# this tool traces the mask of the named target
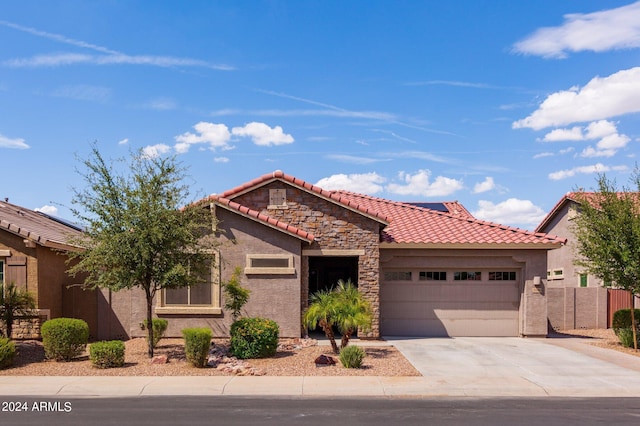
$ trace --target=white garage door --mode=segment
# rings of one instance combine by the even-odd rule
[[[392,271],[383,274],[381,286],[381,332],[383,336],[518,336],[519,332],[520,271]]]

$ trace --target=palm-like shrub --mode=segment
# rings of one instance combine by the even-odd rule
[[[11,339],[14,321],[17,318],[31,315],[35,306],[35,300],[32,294],[16,287],[14,283],[9,283],[3,289],[0,282],[0,320],[3,324],[6,331],[6,337]]]
[[[340,352],[339,358],[342,364],[346,368],[361,368],[362,364],[366,354],[365,352],[361,347],[352,345],[342,349]]]
[[[346,348],[351,337],[359,328],[364,331],[370,329],[373,317],[372,310],[370,304],[362,295],[351,281],[339,280],[336,287],[330,291],[322,290],[312,295],[310,304],[304,315],[304,321],[311,329],[319,325],[329,340],[335,355],[340,352],[335,340],[333,326],[336,326],[342,335],[341,348]]]

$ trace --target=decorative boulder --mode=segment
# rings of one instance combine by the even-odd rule
[[[318,356],[315,360],[316,367],[322,367],[334,365],[336,364],[336,360],[332,357],[327,355],[321,354],[323,355]]]

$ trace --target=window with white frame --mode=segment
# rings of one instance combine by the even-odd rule
[[[419,280],[422,281],[446,281],[447,279],[447,272],[445,271],[420,271],[419,274]]]
[[[489,274],[489,280],[492,281],[515,281],[516,279],[516,272],[514,271],[490,271]]]
[[[295,274],[293,255],[289,254],[247,254],[246,259],[245,274]]]
[[[191,286],[178,288],[164,289],[160,299],[160,303],[155,310],[157,314],[217,314],[221,313],[220,300],[220,287],[219,264],[216,253],[212,255],[205,268],[206,272],[199,284]]]
[[[385,271],[384,273],[384,277],[385,281],[412,281],[412,272],[410,271]]]
[[[548,271],[548,279],[551,280],[557,280],[564,279],[564,269],[562,268],[556,268]]]
[[[454,281],[480,281],[481,279],[481,272],[461,271],[457,272],[454,272]]]

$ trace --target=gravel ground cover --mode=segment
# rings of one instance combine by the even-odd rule
[[[167,355],[168,362],[161,364],[151,364],[147,354],[147,347],[145,339],[137,338],[125,342],[125,366],[120,368],[100,369],[93,367],[88,358],[88,353],[70,362],[46,361],[41,342],[33,340],[17,342],[18,354],[12,367],[0,371],[0,375],[45,376],[162,376],[223,375],[245,374],[276,376],[417,376],[421,374],[392,346],[363,346],[367,354],[361,369],[348,369],[341,366],[339,358],[331,353],[331,348],[311,340],[297,339],[283,342],[275,356],[271,358],[246,360],[240,364],[243,368],[232,370],[239,364],[225,363],[225,369],[215,367],[195,368],[186,362],[184,351],[184,341],[180,339],[162,339],[154,352],[155,355]],[[337,364],[332,366],[317,367],[314,361],[321,353],[335,357]],[[224,352],[228,345],[228,341],[214,341],[216,352]]]
[[[632,348],[627,348],[621,345],[617,337],[612,329],[578,329],[576,330],[562,330],[555,333],[555,337],[569,336],[580,337],[584,338],[586,343],[596,346],[614,350],[636,356],[640,356],[640,350],[636,351]]]

